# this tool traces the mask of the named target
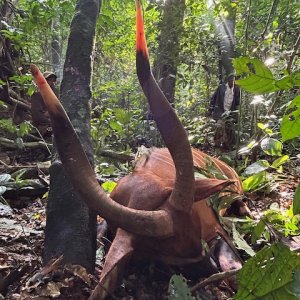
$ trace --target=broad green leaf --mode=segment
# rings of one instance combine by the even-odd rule
[[[266,170],[270,167],[270,165],[268,161],[264,160],[260,160],[250,165],[245,169],[244,174],[246,176],[251,176],[249,175],[257,174]]]
[[[290,251],[288,247],[279,243],[276,243],[259,251],[255,256],[249,259],[238,274],[239,284],[239,289],[235,297],[235,300],[254,300],[258,299],[265,300],[294,300],[299,299],[299,280],[300,256],[296,253]]]
[[[293,86],[292,78],[289,74],[288,76],[285,76],[280,79],[276,81],[275,85],[281,90],[288,90],[292,88]]]
[[[232,234],[233,240],[236,245],[238,249],[244,250],[249,256],[254,256],[255,254],[255,252],[253,250],[245,240],[236,229],[235,225],[236,224],[232,223]]]
[[[131,114],[125,110],[120,108],[115,108],[117,109],[114,109],[115,114],[117,119],[121,124],[125,125],[129,123],[131,119]]]
[[[253,175],[249,177],[242,182],[243,189],[245,192],[256,189],[257,188],[261,185],[265,183],[267,180],[266,176],[266,172],[261,172],[261,173]]]
[[[273,92],[279,89],[275,87],[274,79],[266,78],[254,74],[244,79],[236,80],[236,82],[240,87],[249,92],[256,94],[263,94]]]
[[[171,300],[176,300],[174,299],[181,300],[195,300],[195,297],[192,296],[190,291],[187,285],[186,279],[181,275],[173,275],[170,280],[169,285],[168,292],[169,296],[168,299]]]
[[[0,185],[7,183],[11,178],[11,175],[9,174],[0,174]]]
[[[106,192],[111,193],[115,187],[117,183],[113,181],[108,181],[104,182],[101,186]]]
[[[280,129],[283,141],[285,141],[298,137],[300,134],[300,96],[296,96],[286,110],[283,117]]]
[[[248,58],[242,57],[240,58],[236,58],[233,63],[236,70],[238,74],[247,74],[247,77],[243,79],[237,80],[236,81],[237,84],[247,91],[257,94],[262,94],[276,91],[278,89],[275,85],[275,80],[272,73],[269,68],[265,66],[263,62],[255,58],[252,59]]]
[[[300,214],[300,184],[299,184],[295,191],[295,193],[293,201],[293,213],[294,215],[299,214]]]
[[[300,268],[298,268],[295,272],[294,276],[294,280],[292,282],[287,288],[288,292],[289,292],[297,296],[297,299],[300,299]]]
[[[260,144],[262,150],[267,154],[273,156],[281,156],[282,154],[283,145],[282,144],[279,140],[272,138],[266,138],[262,140]]]
[[[241,57],[233,59],[233,65],[238,75],[240,75],[246,73],[248,74],[250,72],[249,69],[248,65],[251,61],[251,58],[245,57]]]
[[[277,168],[281,166],[283,164],[289,160],[289,156],[288,155],[284,155],[278,158],[272,163],[271,167],[273,168]]]

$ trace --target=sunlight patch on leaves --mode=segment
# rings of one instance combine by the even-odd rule
[[[289,160],[289,155],[284,155],[278,158],[272,163],[271,167],[273,168],[277,168],[281,166],[283,164]]]
[[[246,192],[253,190],[259,187],[267,182],[266,173],[267,172],[261,172],[258,174],[256,174],[249,177],[242,182],[243,190]]]
[[[275,80],[272,73],[269,68],[265,66],[265,64],[256,58],[241,57],[234,59],[233,64],[238,74],[246,74],[247,76],[245,79],[236,80],[236,83],[244,89],[249,92],[257,94],[262,94],[276,91],[278,89],[275,85]]]
[[[264,160],[260,160],[250,165],[245,169],[244,174],[246,176],[257,174],[266,170],[270,167],[270,165],[268,161]]]
[[[273,156],[281,156],[282,154],[283,145],[282,144],[279,140],[272,138],[268,138],[270,137],[263,139],[260,144],[261,145],[261,149],[267,154]]]
[[[111,181],[107,181],[105,182],[100,186],[106,191],[106,192],[111,193],[117,184],[115,183],[117,182]]]

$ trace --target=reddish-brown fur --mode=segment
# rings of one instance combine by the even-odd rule
[[[177,217],[181,221],[176,225],[179,227],[178,234],[166,239],[157,240],[141,236],[137,236],[120,229],[117,230],[115,238],[107,256],[98,287],[95,291],[92,299],[105,298],[106,292],[101,286],[113,291],[123,266],[131,257],[133,253],[138,257],[143,257],[155,259],[173,265],[178,265],[199,264],[201,269],[201,262],[203,258],[202,240],[206,241],[210,246],[216,237],[220,236],[227,239],[227,234],[219,223],[217,215],[205,200],[197,201],[203,199],[203,195],[198,194],[192,207],[191,215],[180,212]],[[166,204],[174,185],[175,173],[174,163],[167,148],[155,149],[148,156],[141,158],[132,174],[128,175],[121,180],[111,194],[113,199],[123,205],[137,209],[150,210],[155,210],[164,207]],[[204,153],[196,149],[192,149],[194,164],[197,167],[204,168],[208,158],[213,161],[215,165],[227,178],[234,182],[226,189],[238,194],[243,194],[241,183],[239,178],[235,171],[223,162]],[[230,263],[225,259],[221,264],[221,268],[225,269],[238,268],[241,266],[238,257]],[[197,183],[195,193],[197,195]],[[203,192],[203,185],[201,189]]]

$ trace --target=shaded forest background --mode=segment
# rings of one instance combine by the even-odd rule
[[[154,73],[162,85],[167,82],[164,89],[176,108],[184,124],[189,131],[191,143],[196,146],[205,144],[211,135],[210,127],[204,115],[211,96],[217,86],[231,70],[223,60],[229,50],[233,57],[255,57],[269,65],[277,79],[290,72],[297,69],[299,45],[299,5],[297,1],[223,1],[219,2],[193,1],[186,1],[185,5],[177,5],[185,1],[145,1],[145,10],[146,30],[151,56],[154,61]],[[97,26],[93,59],[92,100],[91,105],[93,110],[92,135],[95,145],[95,156],[102,149],[124,150],[133,148],[138,139],[146,139],[145,143],[153,145],[158,143],[152,124],[147,120],[148,114],[145,102],[140,101],[141,95],[136,79],[134,57],[134,8],[131,2],[104,1]],[[63,1],[2,1],[1,10],[1,101],[14,107],[12,118],[16,124],[20,123],[29,105],[29,97],[35,90],[28,72],[28,63],[35,63],[43,70],[54,71],[61,82],[69,27],[74,10],[75,2]],[[284,106],[297,94],[293,89],[283,93],[266,93],[261,97],[256,97],[252,94],[244,93],[242,99],[241,122],[241,143],[245,145],[251,142],[257,130],[257,122],[264,122],[266,115],[275,122],[280,119],[284,111]],[[169,23],[167,17],[176,18],[174,29],[166,28]],[[222,27],[226,27],[230,34],[225,36]],[[226,46],[226,37],[232,45]],[[164,14],[164,5],[169,6]]]

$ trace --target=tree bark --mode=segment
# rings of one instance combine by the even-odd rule
[[[47,208],[47,220],[45,234],[45,245],[43,258],[45,265],[52,257],[58,257],[63,254],[65,263],[79,264],[85,267],[89,272],[93,272],[95,264],[96,242],[96,214],[88,209],[84,203],[74,191],[65,173],[62,165],[56,152],[53,154],[53,161],[50,170],[51,179],[50,182],[50,189]],[[96,23],[101,5],[101,0],[78,0],[71,26],[60,94],[61,101],[67,112],[79,137],[92,166],[93,164],[93,154],[90,133],[90,110],[89,103],[91,96],[90,86],[92,67],[91,57],[93,49]]]
[[[226,75],[228,75],[234,71],[233,65],[232,64],[232,60],[235,56],[235,34],[236,12],[236,6],[232,6],[231,3],[235,3],[235,0],[231,0],[228,4],[227,10],[228,14],[227,16],[220,16],[218,23],[217,30],[219,38],[219,43],[220,59],[221,63]]]
[[[54,73],[57,75],[58,81],[62,80],[61,79],[62,72],[61,63],[61,46],[59,35],[58,33],[59,31],[60,24],[58,16],[55,16],[52,20],[52,27],[51,44],[51,48],[52,64]]]
[[[160,30],[159,43],[157,55],[154,64],[154,75],[167,99],[170,103],[174,103],[175,87],[177,71],[177,67],[179,63],[180,41],[180,37],[183,26],[183,20],[185,8],[185,0],[166,0],[164,5],[163,16],[160,25]]]

